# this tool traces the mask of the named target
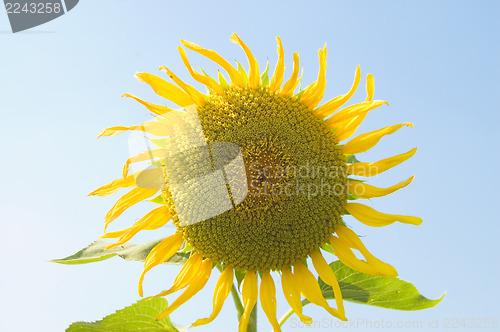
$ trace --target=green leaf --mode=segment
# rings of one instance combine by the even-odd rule
[[[148,138],[148,140],[152,142],[155,145],[160,148],[166,149],[167,147],[167,140],[164,138],[156,139]]]
[[[108,332],[111,331],[134,331],[157,332],[161,331],[180,332],[170,320],[169,316],[157,322],[156,318],[160,312],[167,308],[168,305],[166,300],[162,298],[150,298],[141,300],[132,305],[103,318],[102,320],[94,322],[76,322],[70,325],[65,332],[98,331]],[[184,332],[188,328],[179,328]]]
[[[360,198],[354,194],[350,192],[349,192],[348,196],[348,200],[356,200]]]
[[[269,66],[269,61],[268,59],[265,71],[262,73],[261,78],[261,85],[264,86],[269,86],[269,78],[268,74]]]
[[[247,83],[249,82],[248,74],[246,72],[243,66],[237,61],[236,60],[237,65],[237,69],[240,74],[242,77],[244,82]]]
[[[230,85],[229,85],[227,81],[224,77],[220,71],[218,71],[218,77],[219,83],[223,89],[224,90],[228,89]]]
[[[239,290],[242,282],[245,276],[245,272],[240,272],[242,271],[235,270],[234,273],[235,273],[235,277],[237,281],[238,290]]]
[[[436,306],[444,298],[445,294],[440,298],[435,300],[429,299],[421,295],[414,285],[398,278],[393,278],[368,275],[349,268],[339,261],[329,264],[335,274],[342,292],[343,299],[348,301],[376,306],[391,309],[412,311],[430,308]],[[319,278],[319,283],[323,294],[326,299],[333,299],[334,295],[331,286],[327,285]]]
[[[160,194],[152,199],[148,200],[148,201],[153,203],[162,205],[166,204],[164,200],[162,195]]]
[[[334,254],[333,248],[332,248],[330,243],[325,242],[325,243],[322,244],[321,248],[326,251],[332,253],[330,254]]]
[[[356,157],[355,155],[348,155],[347,159],[347,163],[351,164],[356,163],[360,163],[360,162]]]
[[[301,90],[295,95],[299,98],[300,98],[305,91],[306,90]]]
[[[73,265],[76,264],[83,264],[101,261],[108,259],[114,256],[118,256],[126,260],[140,261],[144,261],[149,253],[163,239],[159,239],[141,244],[135,244],[129,243],[106,250],[104,249],[111,243],[104,241],[96,241],[87,247],[70,256],[60,259],[56,259],[49,261],[57,263]],[[181,250],[168,260],[163,263],[166,264],[171,264],[182,265],[190,257],[191,251],[185,251]]]
[[[198,67],[201,72],[202,72],[205,77],[207,77],[211,78],[211,76],[206,73],[199,65]],[[215,92],[210,88],[208,86],[206,87],[207,95],[209,95],[213,93]]]

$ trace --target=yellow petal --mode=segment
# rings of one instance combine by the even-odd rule
[[[349,191],[358,197],[362,199],[366,199],[385,196],[394,192],[409,185],[413,180],[415,176],[413,176],[393,186],[386,188],[380,188],[358,181],[349,181],[348,185]]]
[[[253,270],[248,270],[246,273],[242,283],[242,295],[244,310],[244,312],[240,319],[238,332],[246,332],[251,313],[257,301],[258,295],[258,288],[256,275]]]
[[[365,118],[367,114],[367,112],[365,112],[352,118],[346,121],[339,124],[338,123],[338,128],[334,133],[336,137],[339,142],[344,140],[347,139],[352,136],[361,124]]]
[[[168,136],[172,129],[169,125],[163,122],[153,121],[149,121],[136,126],[128,126],[130,127],[123,126],[116,126],[104,129],[97,137],[110,136],[114,136],[127,131],[131,130],[136,131],[140,131],[151,134],[157,136]]]
[[[138,287],[139,294],[142,298],[143,292],[142,284],[145,274],[154,267],[160,264],[169,259],[178,251],[182,244],[184,240],[182,233],[176,233],[170,236],[163,240],[159,243],[150,251],[145,260],[144,267],[139,280]]]
[[[294,53],[293,56],[293,70],[292,75],[288,81],[285,84],[282,89],[281,94],[285,96],[289,96],[292,95],[298,83],[298,80],[297,80],[299,72],[299,57],[298,53]]]
[[[143,161],[151,161],[154,159],[159,158],[164,159],[167,155],[168,150],[164,149],[151,149],[153,150],[148,150],[137,154],[129,158],[124,165],[122,171],[122,175],[125,179],[128,175],[130,164]]]
[[[300,96],[300,102],[305,105],[310,109],[314,109],[319,103],[323,97],[325,91],[326,85],[326,66],[327,50],[325,45],[324,49],[318,51],[319,56],[320,68],[317,81],[315,82],[305,89],[304,93]]]
[[[382,276],[393,277],[397,276],[397,273],[393,267],[387,264],[386,263],[387,267],[377,267],[373,266],[367,262],[358,259],[354,254],[348,245],[347,245],[334,236],[330,236],[330,242],[335,253],[341,262],[350,268],[363,273],[372,275],[377,276]]]
[[[165,182],[165,175],[162,168],[156,167],[154,168],[149,168],[142,170],[137,171],[133,174],[135,178],[136,186],[146,189],[160,189],[164,188]]]
[[[383,137],[394,133],[401,128],[405,126],[413,127],[413,123],[403,123],[395,125],[386,127],[360,135],[354,138],[341,147],[343,154],[353,154],[365,152],[375,146],[380,140]]]
[[[380,275],[375,269],[366,262],[359,260],[352,251],[350,247],[341,242],[338,238],[332,235],[329,238],[331,246],[334,251],[336,256],[338,257],[341,262],[350,268],[360,272],[372,275]]]
[[[380,106],[384,103],[388,105],[388,103],[384,101],[373,101],[374,86],[372,74],[367,74],[367,96],[365,104],[363,103],[354,105],[344,109],[335,114],[332,118],[328,119],[329,122],[327,126],[330,128],[337,128],[335,135],[339,141],[345,140],[353,135],[366,116],[368,111]],[[360,107],[361,106],[366,105],[366,108]]]
[[[358,260],[360,263],[364,263],[363,266],[369,266],[370,268],[367,272],[359,270],[361,272],[365,272],[370,274],[379,276],[396,277],[397,273],[396,269],[390,265],[378,259],[369,252],[355,233],[347,227],[340,225],[335,230],[339,238],[333,237],[336,244],[337,249],[339,243],[347,247],[348,248],[352,248],[360,251],[367,261],[365,262]],[[336,255],[337,253],[334,248]],[[354,258],[356,259],[353,253]],[[339,255],[339,259],[341,259]]]
[[[223,58],[215,51],[206,49],[194,43],[183,40],[181,40],[182,44],[189,49],[198,53],[206,57],[220,65],[224,70],[228,73],[231,80],[231,84],[236,86],[243,87],[245,86],[243,79],[238,71],[228,62]]]
[[[378,227],[385,226],[393,223],[397,221],[407,224],[419,225],[422,223],[422,219],[418,217],[410,216],[387,214],[379,212],[372,208],[368,206],[358,203],[347,203],[345,206],[346,210],[355,218],[359,221],[369,226]]]
[[[310,255],[314,266],[319,276],[324,282],[332,287],[335,296],[335,300],[337,305],[338,311],[340,316],[345,317],[345,311],[343,303],[342,293],[335,275],[333,271],[328,264],[322,255],[317,251],[312,251],[314,252]]]
[[[125,243],[131,239],[137,233],[142,230],[153,230],[163,226],[171,219],[171,217],[167,207],[166,206],[162,206],[152,210],[149,212],[130,227],[126,232],[121,235],[119,240],[115,243],[108,245],[105,249],[109,249]],[[110,237],[105,234],[101,237]]]
[[[197,276],[200,270],[201,265],[203,260],[203,256],[200,252],[195,252],[183,265],[179,273],[176,277],[171,287],[167,290],[162,291],[154,297],[160,297],[168,295],[186,287],[190,284],[191,280]]]
[[[247,46],[240,38],[236,33],[233,33],[230,39],[232,42],[242,47],[247,57],[249,64],[249,88],[258,88],[260,81],[260,76],[258,63],[250,50]]]
[[[98,136],[98,138],[104,136],[114,136],[129,130],[133,130],[138,126],[125,127],[127,126],[115,126],[113,127],[107,128],[102,131],[101,132]]]
[[[117,179],[95,190],[88,194],[88,196],[107,196],[115,193],[121,188],[126,188],[131,187],[135,185],[135,176],[131,175],[124,178]]]
[[[181,89],[173,84],[168,82],[157,76],[147,73],[136,73],[136,77],[142,82],[146,83],[160,96],[175,103],[176,104],[182,107],[188,106],[193,104],[193,100]]]
[[[378,101],[367,101],[349,106],[339,111],[331,117],[325,121],[325,125],[329,128],[336,128],[340,127],[340,124],[344,123],[357,116],[379,107],[384,104],[388,105],[387,101],[376,100]]]
[[[120,237],[124,234],[128,232],[131,228],[132,227],[128,227],[128,228],[121,230],[112,232],[108,232],[100,236],[99,238],[116,238]]]
[[[159,228],[165,225],[169,221],[170,221],[172,217],[169,211],[169,209],[166,205],[154,209],[148,213],[133,225],[133,227],[141,227],[142,230],[154,230]]]
[[[108,212],[105,217],[105,230],[110,222],[114,220],[119,216],[127,209],[137,203],[141,201],[154,195],[159,189],[147,189],[136,187],[120,198]]]
[[[208,76],[206,76],[194,71],[190,64],[186,54],[183,48],[179,46],[178,50],[181,56],[183,62],[192,77],[197,81],[203,84],[214,91],[214,92],[218,94],[222,94],[223,90],[216,80]]]
[[[372,75],[373,74],[367,74],[367,76],[366,83],[367,81],[366,88],[367,94],[366,101],[371,101],[373,100],[374,92],[374,79]]]
[[[207,318],[199,319],[191,325],[196,326],[207,324],[213,321],[217,317],[220,312],[225,301],[230,292],[233,285],[233,279],[234,275],[233,268],[228,265],[222,272],[216,284],[214,293],[213,302],[213,309],[212,314]]]
[[[275,70],[271,79],[270,86],[270,91],[273,92],[277,92],[281,87],[282,83],[284,79],[284,52],[282,43],[280,37],[276,37],[278,46],[278,59]]]
[[[152,112],[158,115],[162,115],[173,110],[165,106],[159,105],[144,101],[137,97],[133,95],[126,93],[122,95],[122,97],[126,97],[131,98],[137,101],[143,105],[147,108]]]
[[[417,147],[407,152],[372,163],[358,163],[348,164],[348,173],[354,175],[360,176],[369,177],[379,174],[387,170],[400,164],[413,156],[417,152]]]
[[[344,316],[339,313],[336,309],[330,307],[325,299],[322,294],[321,290],[317,281],[313,274],[308,270],[308,268],[301,263],[297,263],[294,265],[294,279],[297,285],[297,287],[304,297],[312,303],[322,307],[332,315],[342,320],[347,320]]]
[[[201,265],[199,273],[193,281],[185,291],[169,306],[157,316],[156,320],[158,321],[168,316],[176,309],[181,305],[187,301],[205,286],[210,276],[213,265],[213,261],[209,259],[205,259]]]
[[[302,304],[301,299],[300,292],[295,283],[293,273],[287,268],[282,268],[282,287],[284,295],[286,299],[290,306],[304,324],[309,325],[314,321],[311,318],[302,314]]]
[[[172,126],[164,121],[148,121],[150,122],[145,122],[137,126],[130,130],[141,131],[156,136],[161,136],[161,137],[170,135],[172,131]]]
[[[269,272],[270,271],[265,271],[262,276],[260,288],[260,299],[262,308],[273,328],[273,332],[281,332],[281,329],[276,317],[277,306],[276,301],[276,291],[274,282]]]
[[[186,92],[193,101],[196,106],[200,106],[204,104],[205,100],[204,99],[203,94],[190,85],[187,84],[181,80],[171,71],[166,67],[162,65],[159,69],[162,71],[166,72],[167,74],[179,87]]]
[[[339,96],[327,102],[316,110],[315,115],[320,118],[324,118],[332,114],[340,108],[344,104],[350,99],[355,92],[359,84],[361,77],[360,70],[360,66],[357,66],[355,74],[355,78],[352,86],[348,93],[344,95]]]

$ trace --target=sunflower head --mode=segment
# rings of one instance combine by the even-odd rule
[[[219,70],[217,79],[193,70],[183,46],[177,49],[191,77],[208,88],[205,95],[184,82],[166,67],[160,67],[175,84],[149,73],[137,73],[135,77],[151,86],[157,94],[187,110],[179,112],[162,105],[153,104],[128,94],[155,114],[155,120],[131,127],[114,127],[104,130],[100,136],[111,136],[129,130],[141,131],[156,138],[150,139],[158,148],[134,155],[125,164],[122,178],[96,190],[92,194],[107,195],[126,187],[133,188],[119,200],[106,216],[106,226],[133,204],[158,194],[160,206],[154,209],[130,227],[121,231],[107,233],[102,237],[119,238],[113,246],[125,243],[139,231],[157,229],[172,220],[178,231],[158,244],[147,257],[138,290],[142,296],[142,281],[146,272],[173,256],[184,244],[192,252],[171,288],[159,294],[163,296],[187,288],[158,318],[163,318],[205,286],[214,265],[222,271],[217,283],[214,298],[214,310],[211,316],[197,321],[194,325],[206,324],[216,317],[233,284],[234,270],[244,274],[242,289],[244,310],[239,329],[244,330],[257,299],[259,277],[261,304],[274,329],[280,330],[276,320],[275,284],[270,272],[276,271],[280,277],[285,298],[302,321],[309,322],[310,318],[302,315],[301,296],[323,308],[333,315],[345,321],[341,292],[335,276],[323,256],[323,249],[335,254],[347,266],[372,275],[396,276],[397,272],[392,266],[374,257],[341,219],[347,213],[361,222],[373,226],[384,226],[397,221],[418,225],[422,220],[416,217],[382,213],[352,200],[384,196],[408,185],[413,177],[388,188],[376,188],[352,176],[370,177],[386,171],[411,157],[416,149],[372,163],[358,162],[354,155],[370,150],[384,136],[412,123],[397,124],[360,135],[347,142],[343,142],[354,134],[368,113],[388,102],[373,99],[374,91],[373,77],[368,73],[366,80],[366,98],[364,102],[342,108],[355,92],[361,80],[360,68],[356,68],[354,83],[347,93],[327,101],[320,106],[326,87],[326,46],[318,51],[320,68],[317,80],[300,91],[299,56],[294,53],[292,75],[284,81],[285,59],[282,43],[278,37],[278,60],[272,78],[268,77],[268,65],[262,73],[248,46],[234,33],[230,40],[242,47],[249,63],[248,73],[239,63],[236,68],[215,52],[190,42],[182,41],[184,47],[214,61],[227,73],[227,80]],[[315,277],[303,262],[310,258],[315,269],[323,281],[333,287],[338,308],[331,308],[322,295]],[[129,174],[129,165],[148,159],[154,167],[143,171]],[[352,249],[361,252],[365,260],[358,259]]]
[[[307,258],[310,253],[328,241],[328,237],[340,222],[347,198],[347,183],[346,162],[333,133],[304,105],[296,98],[285,97],[270,91],[268,87],[260,86],[256,88],[244,87],[228,87],[223,95],[211,94],[205,103],[197,108],[200,122],[207,142],[206,151],[201,152],[199,148],[179,158],[167,158],[168,170],[173,169],[179,175],[175,180],[175,198],[171,199],[171,190],[164,191],[164,198],[168,205],[174,221],[188,243],[206,256],[242,271],[249,270],[263,271],[280,269]],[[179,221],[176,206],[180,206],[184,214],[195,211],[204,204],[192,196],[207,197],[210,206],[219,201],[213,196],[219,196],[216,181],[194,186],[192,179],[206,179],[212,171],[212,163],[216,171],[222,170],[225,182],[229,184],[229,194],[233,199],[227,211],[184,227]],[[230,164],[234,153],[222,142],[229,142],[240,148],[243,162],[237,165],[239,169]],[[241,189],[247,190],[244,200],[235,201],[234,193]],[[229,161],[210,163],[212,159]],[[167,172],[167,180],[172,172]],[[185,205],[190,205],[186,213]]]

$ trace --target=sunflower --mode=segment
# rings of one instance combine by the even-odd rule
[[[247,46],[235,33],[229,40],[243,48],[249,63],[248,73],[239,63],[234,67],[216,52],[187,41],[181,40],[183,46],[215,62],[227,73],[229,80],[219,71],[217,80],[192,68],[183,47],[177,47],[183,62],[192,78],[207,87],[207,94],[202,93],[179,78],[166,67],[160,67],[176,85],[150,73],[137,73],[136,78],[152,87],[155,93],[184,109],[194,108],[203,132],[205,150],[193,149],[187,138],[175,130],[175,118],[186,112],[147,102],[129,94],[123,95],[136,100],[154,114],[155,119],[137,126],[107,128],[99,136],[112,136],[129,130],[140,131],[158,137],[177,137],[169,147],[158,143],[159,148],[134,155],[124,165],[122,177],[94,191],[91,195],[103,196],[115,193],[121,188],[132,188],[120,198],[105,217],[105,227],[131,206],[159,194],[153,201],[161,203],[127,229],[105,233],[101,238],[118,238],[112,247],[125,243],[141,230],[156,230],[171,220],[177,231],[156,245],[147,256],[138,286],[139,294],[143,296],[142,284],[145,274],[155,266],[168,260],[180,250],[191,253],[171,287],[156,296],[165,296],[184,290],[156,319],[163,319],[188,300],[205,286],[215,266],[221,271],[215,287],[212,312],[209,317],[196,320],[193,326],[209,323],[216,318],[231,290],[235,276],[242,276],[241,288],[243,309],[238,331],[246,331],[251,313],[259,298],[264,311],[275,331],[281,331],[276,315],[276,289],[273,276],[280,278],[284,297],[293,310],[305,324],[313,321],[302,313],[302,296],[339,319],[346,320],[340,287],[324,255],[334,254],[348,267],[370,275],[396,277],[396,270],[370,253],[357,236],[342,220],[343,215],[351,215],[363,224],[378,227],[398,222],[417,225],[423,221],[417,217],[382,213],[366,205],[352,201],[388,195],[410,184],[413,177],[387,188],[377,188],[355,177],[371,177],[390,169],[413,156],[417,149],[371,163],[359,161],[353,156],[373,148],[383,137],[413,124],[401,123],[362,134],[346,142],[356,131],[368,112],[388,103],[381,100],[373,100],[374,82],[371,73],[366,76],[366,101],[341,108],[354,94],[361,80],[360,67],[356,68],[354,82],[348,92],[319,105],[325,93],[327,46],[319,50],[319,72],[317,80],[302,90],[299,86],[299,56],[294,52],[291,78],[284,80],[284,52],[281,40],[277,37],[278,60],[272,78],[268,76],[269,63],[261,75],[258,63]],[[237,160],[239,152],[242,162],[233,177],[244,181],[235,186],[228,173],[225,178],[231,205],[220,213],[187,224],[181,220],[200,203],[217,208],[223,201],[212,200],[207,204],[202,202],[203,188],[191,185],[180,189],[178,185],[206,175],[218,168],[214,161],[203,164],[199,156],[205,152],[216,154],[217,149],[227,165],[227,159]],[[333,288],[337,308],[332,308],[322,295],[316,278],[307,265],[308,258],[321,279]],[[130,164],[149,160],[155,167],[129,174]],[[233,151],[216,146],[225,143],[238,147]],[[149,181],[162,183],[158,187],[145,185]],[[246,192],[238,199],[237,191],[242,188]],[[353,250],[359,251],[365,258],[360,260]]]

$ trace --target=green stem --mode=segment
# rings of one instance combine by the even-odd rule
[[[294,312],[293,309],[290,309],[280,318],[279,323],[280,326],[284,326],[283,325]],[[305,300],[302,300],[302,306],[304,306],[310,303],[307,299],[303,299]]]
[[[279,325],[282,326],[290,316],[294,313],[293,309],[289,309],[280,319],[279,321]]]
[[[257,332],[257,304],[256,304],[253,309],[251,313],[247,329],[247,332]]]
[[[243,316],[244,309],[241,301],[237,290],[233,283],[233,285],[231,289],[231,293],[234,301],[238,316],[238,322],[240,321],[242,314]]]

